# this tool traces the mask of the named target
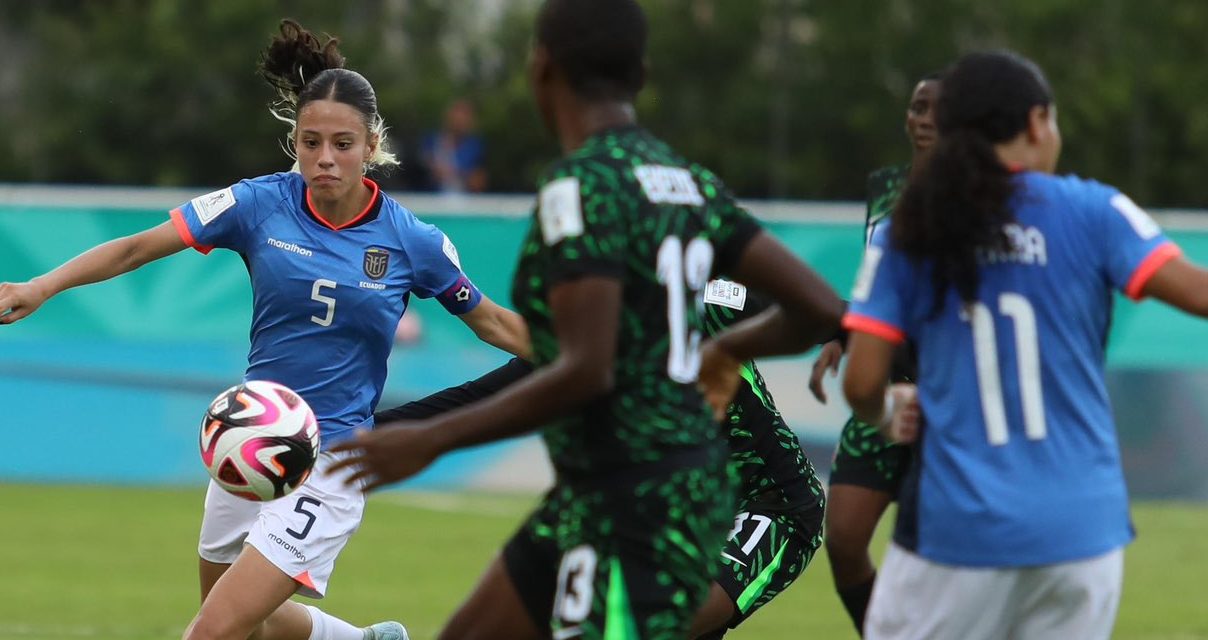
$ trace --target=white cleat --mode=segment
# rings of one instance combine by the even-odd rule
[[[364,640],[409,640],[409,636],[405,628],[400,623],[392,621],[387,621],[374,624],[364,629]]]

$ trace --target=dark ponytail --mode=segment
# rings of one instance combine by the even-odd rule
[[[925,165],[916,168],[893,213],[891,243],[912,258],[933,260],[934,309],[940,309],[949,286],[954,288],[964,302],[976,298],[979,281],[977,256],[984,251],[1009,250],[1009,244],[1003,226],[1014,220],[1011,202],[1017,188],[1010,169],[1002,164],[993,146],[1012,139],[1027,128],[1032,107],[1052,104],[1052,94],[1042,73],[1033,62],[1009,52],[987,52],[965,55],[944,75],[937,107],[938,142]]]
[[[280,24],[280,34],[274,37],[261,55],[257,71],[279,94],[269,111],[278,119],[291,125],[285,151],[290,157],[297,159],[293,147],[297,116],[308,103],[317,100],[332,100],[346,104],[358,110],[362,115],[369,134],[378,136],[378,146],[366,169],[400,164],[394,155],[389,152],[385,142],[386,128],[378,110],[375,92],[367,79],[357,72],[344,68],[345,59],[338,49],[340,39],[325,35],[323,41],[294,20],[283,19]]]
[[[339,39],[326,35],[326,42],[320,42],[319,38],[301,26],[298,22],[284,18],[280,24],[280,35],[275,36],[260,56],[259,74],[287,100],[293,95],[296,108],[297,99],[309,81],[327,69],[343,69],[346,60],[338,49]]]

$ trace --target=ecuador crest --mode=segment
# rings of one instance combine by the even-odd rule
[[[381,278],[386,274],[389,262],[390,254],[387,250],[381,248],[373,247],[366,250],[364,255],[363,266],[364,273],[371,279],[376,280]]]

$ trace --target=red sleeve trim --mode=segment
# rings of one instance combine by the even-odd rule
[[[1142,291],[1145,285],[1159,269],[1171,260],[1182,255],[1181,248],[1169,241],[1154,248],[1147,257],[1142,260],[1131,276],[1125,289],[1125,294],[1134,301],[1139,300],[1144,297]]]
[[[906,336],[904,331],[893,325],[883,321],[866,316],[848,312],[843,318],[841,326],[849,331],[857,331],[869,334],[883,339],[896,345],[905,341]]]
[[[191,232],[180,208],[175,208],[170,213],[170,217],[174,227],[177,232],[186,245],[193,248],[204,255],[208,254],[213,248],[212,246],[201,245],[197,243]]]

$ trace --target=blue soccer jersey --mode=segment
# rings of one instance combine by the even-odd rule
[[[382,394],[394,332],[412,293],[422,298],[437,297],[450,313],[464,314],[478,305],[482,296],[461,270],[455,247],[438,228],[422,222],[366,179],[365,184],[374,190],[370,205],[357,218],[337,228],[315,215],[302,177],[296,173],[280,173],[241,182],[190,201],[171,212],[172,222],[185,243],[206,254],[215,246],[238,252],[248,266],[253,292],[253,314],[246,380],[272,380],[296,390],[317,413],[324,447],[350,436],[357,427],[372,427],[372,413]]]
[[[894,341],[915,340],[919,356],[919,395],[924,417],[917,499],[917,553],[936,562],[970,566],[1030,566],[1089,558],[1122,546],[1133,538],[1116,435],[1105,383],[1105,349],[1115,288],[1135,299],[1154,272],[1179,252],[1149,216],[1116,190],[1092,181],[1034,173],[1017,175],[1016,221],[1005,228],[1012,250],[980,252],[978,301],[965,306],[951,287],[936,311],[929,262],[911,260],[889,245],[889,226],[876,231],[855,285],[845,327]]]

